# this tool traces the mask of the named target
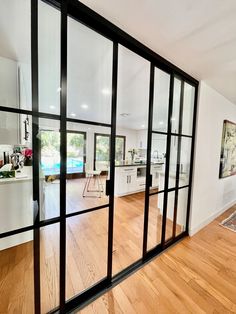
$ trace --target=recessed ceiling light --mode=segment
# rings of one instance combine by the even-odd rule
[[[165,122],[161,121],[160,120],[159,125],[163,125],[164,123]]]
[[[54,108],[55,110],[55,106],[51,105],[49,108],[53,110]]]
[[[82,104],[81,107],[83,109],[88,109],[88,105],[86,104]]]
[[[110,95],[111,93],[110,89],[106,88],[104,88],[103,90],[102,88],[102,93],[105,95]]]
[[[72,117],[75,117],[77,115],[74,113],[70,113],[71,118]]]
[[[57,92],[60,92],[61,91],[61,87],[58,87]]]
[[[125,117],[129,116],[131,114],[127,113],[121,113],[120,116]]]

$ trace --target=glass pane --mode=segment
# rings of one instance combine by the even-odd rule
[[[86,133],[84,132],[73,132],[67,131],[67,174],[83,174],[85,170],[85,166],[86,146]]]
[[[31,99],[31,0],[22,0],[19,6],[19,1],[1,1],[0,4],[1,37],[0,52],[0,106],[18,108],[31,110],[32,106]]]
[[[38,10],[38,60],[39,82],[39,111],[51,113],[56,114],[60,114],[60,11],[47,4],[42,1],[39,1]]]
[[[48,219],[59,216],[60,210],[60,133],[59,131],[60,127],[60,123],[58,120],[46,119],[39,119],[39,133],[38,137],[40,140],[40,219],[43,220]]]
[[[116,164],[119,163],[124,163],[125,161],[125,143],[126,137],[124,136],[117,136],[116,139],[115,157],[115,159]]]
[[[155,68],[154,92],[153,111],[153,130],[158,131],[167,132],[168,118],[169,97],[170,75],[164,72],[157,68]]]
[[[184,83],[184,96],[183,109],[182,128],[182,134],[188,135],[192,135],[193,118],[194,106],[195,88],[187,83]]]
[[[110,128],[95,126],[87,124],[75,123],[67,123],[67,132],[68,136],[67,141],[68,152],[67,153],[67,165],[68,169],[66,187],[67,213],[70,213],[84,210],[89,208],[93,208],[101,205],[105,205],[109,203],[109,198],[105,193],[105,189],[106,181],[109,176],[109,149]],[[98,139],[98,144],[94,143],[96,138]]]
[[[28,226],[33,224],[33,213],[32,168],[32,121],[30,116],[4,112],[0,112],[0,197],[2,210],[0,212],[0,233],[1,233]]]
[[[161,243],[162,226],[163,210],[163,199],[164,193],[160,193],[149,197],[149,211],[148,230],[148,234],[147,249],[149,250]]]
[[[167,241],[173,237],[173,228],[174,214],[175,196],[175,191],[171,192],[169,192],[168,195],[167,211],[166,228],[165,241]]]
[[[66,258],[66,300],[70,298],[95,284],[99,281],[107,276],[108,227],[108,208],[103,209],[72,217],[67,219],[66,245],[67,249]]]
[[[110,135],[103,134],[99,134],[95,133],[95,170],[106,168],[107,168],[109,164],[110,154]]]
[[[0,284],[1,306],[1,313],[34,313],[34,290],[33,267],[33,231],[28,232],[5,238],[0,240]]]
[[[188,193],[189,189],[187,188],[182,189],[178,190],[178,202],[177,217],[176,232],[176,236],[177,236],[186,230],[186,223],[187,211]]]
[[[152,138],[151,157],[151,161],[152,187],[151,192],[160,191],[164,190],[165,176],[165,171],[166,151],[166,135],[152,133]]]
[[[67,95],[67,117],[91,121],[95,121],[105,123],[111,123],[111,105],[112,83],[112,65],[113,45],[112,41],[109,40],[71,18],[68,18],[68,56],[67,79],[68,86]]]
[[[40,260],[41,292],[41,313],[48,313],[59,305],[59,256],[60,252],[59,245],[59,238],[60,228],[58,223],[56,223],[40,229]]]
[[[169,175],[169,188],[172,188],[176,186],[176,179],[177,161],[178,143],[178,137],[176,136],[171,136],[171,140],[170,157]]]
[[[181,137],[181,144],[180,163],[180,168],[179,187],[184,186],[189,184],[190,165],[191,153],[191,149],[192,139],[190,138],[185,137]]]
[[[181,85],[181,81],[175,78],[174,81],[174,88],[173,101],[173,105],[171,121],[171,132],[174,133],[179,133],[179,121],[180,107],[180,103]]]
[[[147,134],[149,95],[150,63],[136,54],[119,45],[117,108],[117,134],[123,134],[126,138],[126,144],[125,161],[116,163],[115,174],[115,200],[114,235],[113,258],[113,273],[115,274],[136,261],[142,256],[143,230],[146,172]]]

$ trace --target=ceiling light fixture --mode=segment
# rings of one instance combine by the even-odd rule
[[[102,89],[102,94],[106,95],[110,95],[111,93],[110,89],[106,88]]]
[[[127,113],[121,113],[120,116],[125,117],[129,116],[131,114]]]
[[[84,109],[88,109],[88,105],[84,103],[84,104],[81,105],[81,108]]]

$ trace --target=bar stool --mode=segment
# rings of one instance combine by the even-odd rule
[[[85,197],[97,197],[101,198],[102,197],[103,189],[103,185],[101,181],[101,170],[86,170],[87,166],[85,163],[85,168],[86,180],[82,196]],[[89,187],[92,179],[93,181],[94,179],[94,186],[98,186],[97,187],[96,189],[90,189]],[[93,192],[97,192],[99,196],[95,195],[87,195],[90,193],[95,193]]]

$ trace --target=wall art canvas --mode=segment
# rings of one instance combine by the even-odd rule
[[[223,127],[222,139],[221,150],[220,169],[219,178],[223,178],[234,175],[236,174],[236,124],[230,121],[226,120],[224,120]]]

